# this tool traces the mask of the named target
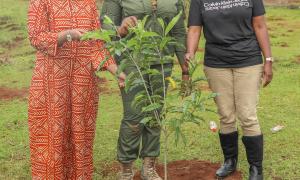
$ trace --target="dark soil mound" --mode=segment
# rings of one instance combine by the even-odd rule
[[[168,174],[169,172],[168,179],[171,180],[214,180],[216,179],[215,174],[216,170],[220,167],[220,164],[212,163],[206,161],[190,160],[180,160],[182,161],[178,161],[170,162],[168,165]],[[229,177],[225,178],[225,180],[242,180],[242,174],[239,172],[235,172],[234,174]],[[158,165],[157,170],[158,168],[158,172],[163,178],[164,170],[163,165]],[[135,176],[134,180],[140,180],[140,173],[138,172]]]
[[[4,100],[19,99],[26,99],[26,98],[28,94],[28,89],[12,89],[5,87],[0,87],[0,100]]]

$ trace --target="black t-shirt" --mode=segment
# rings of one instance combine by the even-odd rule
[[[261,50],[252,25],[252,18],[256,16],[260,16],[265,14],[265,8],[262,0],[192,0],[191,2],[188,26],[203,26],[204,35],[206,39],[205,55],[205,59],[204,63],[206,66],[218,68],[234,68],[250,66],[260,64],[263,62],[262,57]]]

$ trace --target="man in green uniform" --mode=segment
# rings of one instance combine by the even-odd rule
[[[132,180],[134,175],[132,170],[133,162],[139,157],[143,158],[142,179],[147,180],[161,180],[156,171],[155,166],[155,162],[160,153],[160,128],[145,126],[140,123],[143,118],[143,114],[139,110],[132,108],[131,104],[134,99],[135,95],[141,91],[144,87],[138,87],[128,92],[122,89],[121,90],[124,111],[124,115],[121,124],[117,150],[117,154],[118,160],[121,164],[121,171],[119,174],[118,179],[123,180]],[[158,33],[163,34],[162,30],[157,18],[162,18],[167,25],[179,12],[184,10],[183,4],[182,0],[109,0],[105,0],[102,8],[101,17],[107,16],[110,17],[118,28],[118,32],[121,37],[125,37],[128,33],[128,28],[136,25],[138,19],[142,19],[147,15],[149,15],[149,19],[146,24],[146,27]],[[167,55],[176,55],[182,68],[183,80],[189,80],[188,69],[184,62],[185,46],[173,46],[168,48],[169,50]],[[184,14],[171,31],[170,35],[175,38],[179,44],[185,45],[186,39],[186,31],[184,23]],[[165,71],[165,77],[170,77],[173,65],[171,61],[169,62],[164,62],[164,69],[170,69]],[[160,61],[152,64],[151,68],[156,69],[161,72],[162,72]],[[150,78],[148,83],[151,84],[153,81],[162,80],[161,76]],[[133,67],[129,67],[124,70],[126,74],[128,74],[136,69]],[[163,87],[163,81],[159,87],[153,86],[154,90]],[[103,25],[103,28],[112,28],[107,26]],[[122,56],[115,59],[120,59],[122,62]]]

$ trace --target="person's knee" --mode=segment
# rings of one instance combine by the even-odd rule
[[[262,134],[261,129],[259,123],[257,119],[248,119],[246,122],[245,119],[242,123],[241,121],[241,125],[244,137],[245,136],[257,136]]]
[[[220,133],[225,134],[229,134],[233,132],[237,131],[236,122],[234,121],[226,121],[228,122],[221,121],[220,126]]]
[[[147,126],[146,124],[145,128],[145,132],[153,137],[155,137],[159,138],[161,133],[161,128],[157,126],[155,127]]]
[[[220,130],[222,134],[226,134],[231,133],[237,130],[236,123],[235,113],[234,108],[228,108],[225,110],[226,109],[221,109],[219,110],[220,120]]]
[[[235,117],[236,110],[235,109],[234,103],[232,99],[233,98],[227,97],[217,97],[216,103],[218,110],[218,114],[220,115],[220,119],[223,121],[227,122],[234,121]],[[218,95],[221,96],[223,95]]]
[[[138,136],[140,135],[143,128],[143,126],[139,121],[129,120],[131,121],[127,120],[123,120],[121,124],[120,133],[121,136],[129,137],[133,137]]]
[[[244,136],[256,136],[261,134],[261,131],[258,119],[256,114],[257,113],[253,111],[251,114],[249,111],[245,111],[244,113],[241,113],[239,110],[238,114],[238,118],[240,121],[241,126],[243,131]]]

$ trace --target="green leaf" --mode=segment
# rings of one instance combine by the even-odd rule
[[[155,76],[153,75],[161,75],[161,72],[156,69],[147,69],[146,72],[147,74]],[[162,81],[161,79],[160,82]]]
[[[183,105],[183,113],[186,113],[188,110],[191,104],[191,102],[189,101],[185,101]]]
[[[191,122],[197,125],[200,125],[200,121],[204,121],[204,118],[200,116],[193,114],[191,114],[191,118],[187,120],[189,121],[186,122]]]
[[[146,15],[141,22],[142,27],[144,28],[147,21],[149,17],[149,15]]]
[[[132,91],[136,88],[139,88],[143,87],[144,89],[142,80],[137,80],[139,81],[134,81],[130,87],[129,87],[128,91]]]
[[[165,23],[163,19],[162,18],[158,18],[158,21],[161,26],[164,31],[165,29]]]
[[[135,72],[132,72],[128,75],[127,76],[125,80],[125,92],[129,92],[128,91],[133,84],[134,80],[135,80],[134,77],[137,76]]]
[[[164,88],[163,87],[159,87],[161,88],[158,88],[154,90],[154,94],[162,94],[164,92]]]
[[[145,32],[142,34],[143,38],[147,37],[145,38],[152,37],[160,37],[160,35],[155,32],[147,31]]]
[[[119,56],[121,56],[122,52],[122,50],[120,49],[115,49],[115,54]]]
[[[118,73],[117,71],[118,76],[121,72],[124,72],[125,68],[129,67],[128,66],[127,60],[125,59],[123,59],[120,63],[118,67]]]
[[[178,145],[178,143],[180,139],[180,130],[177,126],[175,129],[175,145]]]
[[[167,26],[165,30],[165,35],[166,37],[173,28],[179,20],[180,19],[182,15],[182,11],[180,11],[180,13],[174,17],[171,21]]]
[[[142,111],[143,112],[151,112],[155,110],[159,109],[163,106],[161,104],[157,103],[153,103],[149,105],[148,106],[143,108]]]
[[[189,73],[192,78],[193,75],[196,71],[200,64],[197,62],[190,61],[189,64]]]
[[[113,21],[107,16],[105,14],[104,18],[103,23],[109,25],[114,25]]]
[[[183,132],[181,130],[180,132],[181,138],[184,145],[186,146],[187,144],[187,140]]]
[[[211,99],[216,97],[220,94],[216,93],[211,93],[207,98],[207,99]]]
[[[149,122],[153,120],[153,117],[146,117],[141,120],[143,121],[140,121],[140,123],[145,125],[149,123]]]
[[[206,108],[207,113],[208,112],[211,112],[217,114],[217,111],[212,109]]]
[[[161,51],[165,49],[168,45],[168,44],[172,39],[172,37],[166,36],[167,37],[163,37],[161,42],[160,45],[160,49]]]
[[[192,93],[191,98],[192,96],[192,101],[196,101],[197,95],[196,93]]]
[[[95,31],[89,32],[84,34],[82,38],[80,39],[83,40],[98,39],[102,40],[106,42],[112,42],[111,37],[114,37],[116,34],[116,32],[111,30],[100,30],[102,31],[97,30]]]
[[[104,65],[109,59],[111,57],[104,57],[106,58],[102,61],[101,62],[99,65],[98,70],[102,69]]]
[[[134,102],[137,101],[135,102],[140,102],[142,100],[147,100],[148,102],[148,97],[146,92],[144,89],[143,91],[139,91],[135,96],[134,98]]]
[[[208,79],[204,77],[199,77],[195,79],[194,78],[193,83],[195,83],[201,81],[206,81]]]
[[[136,109],[139,109],[144,106],[147,105],[148,101],[149,103],[147,96],[144,94],[139,94],[135,96],[134,101],[133,101],[131,106]]]
[[[81,37],[82,42],[83,41],[91,39],[95,39],[95,37],[97,37],[99,33],[101,33],[99,30],[98,31],[94,31],[86,33]]]
[[[138,43],[137,39],[133,38],[129,40],[128,40],[126,44],[127,44],[127,47],[134,47],[138,45]]]

